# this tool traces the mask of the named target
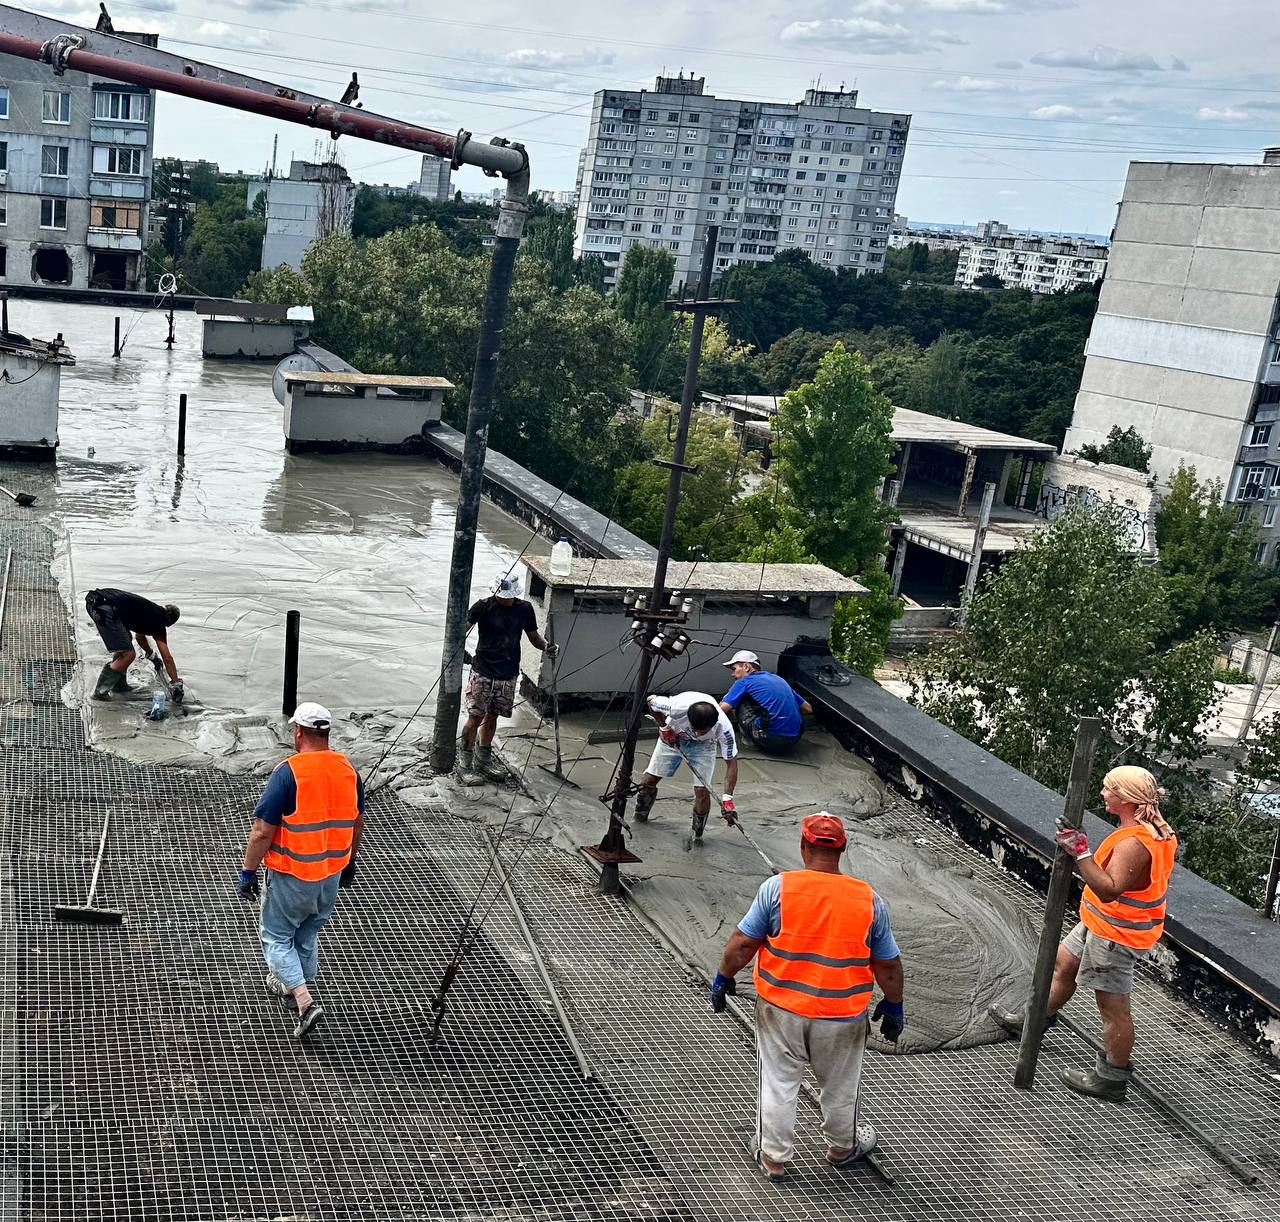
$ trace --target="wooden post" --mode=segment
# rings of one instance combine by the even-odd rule
[[[1047,1020],[1046,1008],[1071,885],[1074,874],[1074,860],[1065,850],[1058,848],[1055,855],[1048,890],[1044,920],[1033,974],[1031,994],[1025,1011],[1021,1045],[1014,1080],[1015,1087],[1029,1090],[1033,1085]],[[1094,759],[1101,736],[1101,721],[1097,718],[1081,718],[1077,729],[1069,781],[1061,823],[1065,827],[1080,828],[1090,785]]]
[[[300,612],[296,610],[287,611],[282,711],[286,717],[291,717],[297,706],[298,660],[300,636]]]
[[[121,319],[117,315],[114,320],[114,340],[113,357],[118,358],[121,356]]]
[[[177,456],[181,458],[185,456],[187,413],[187,393],[181,393],[179,403],[177,446]]]

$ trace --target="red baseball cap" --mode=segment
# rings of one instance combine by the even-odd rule
[[[846,835],[844,826],[841,820],[825,811],[822,811],[806,817],[802,821],[802,838],[813,845],[830,848],[844,848],[846,844]]]

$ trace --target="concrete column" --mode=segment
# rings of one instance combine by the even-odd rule
[[[908,545],[905,530],[900,536],[895,553],[891,581],[891,596],[895,597],[899,595]]]
[[[971,600],[975,591],[996,488],[996,483],[986,482],[978,520],[971,547],[971,558],[967,572],[963,591],[959,622],[963,627]]]
[[[956,511],[958,515],[963,516],[971,490],[976,466],[976,451],[965,449],[965,468]]]
[[[901,485],[900,480],[895,478],[887,481],[885,492],[883,499],[885,504],[891,507],[896,507],[899,498]]]
[[[909,464],[912,451],[912,441],[901,442],[900,451],[898,456],[897,477],[901,484],[905,484],[908,472]]]
[[[996,497],[997,502],[1001,504],[1005,503],[1008,488],[1016,455],[1012,451],[1005,456],[997,488]]]

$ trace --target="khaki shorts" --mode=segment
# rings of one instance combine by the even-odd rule
[[[1101,937],[1086,927],[1083,922],[1078,922],[1061,944],[1066,950],[1081,961],[1077,977],[1077,985],[1098,991],[1128,996],[1132,991],[1135,965],[1149,952],[1132,948]]]
[[[504,680],[491,678],[472,670],[465,692],[465,707],[469,716],[484,717],[491,715],[510,717],[513,711],[517,679]]]

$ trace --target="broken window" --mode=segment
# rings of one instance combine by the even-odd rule
[[[72,263],[67,251],[61,247],[38,248],[33,255],[32,270],[33,281],[58,284],[70,284],[72,276]]]

